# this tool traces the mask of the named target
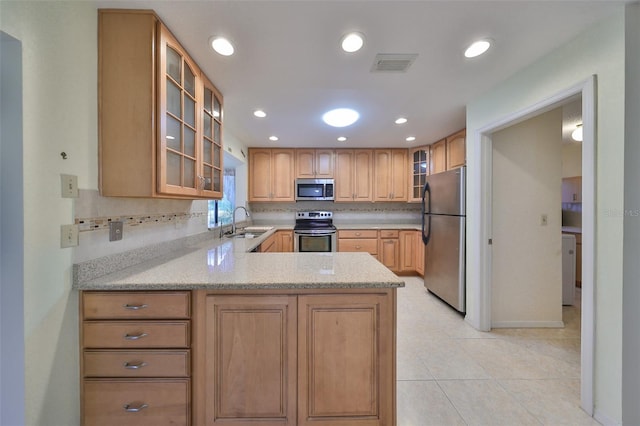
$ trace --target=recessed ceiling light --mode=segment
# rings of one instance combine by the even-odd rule
[[[348,53],[352,53],[357,51],[361,49],[364,43],[364,37],[361,33],[357,32],[353,32],[345,35],[341,40],[341,46],[344,51]]]
[[[338,141],[343,142],[347,140],[347,137],[341,136],[337,138]]]
[[[491,39],[484,39],[476,41],[469,46],[465,51],[464,55],[468,58],[473,58],[481,55],[489,49],[491,45]]]
[[[345,127],[351,125],[356,122],[359,118],[359,113],[353,109],[345,108],[339,108],[337,109],[331,110],[325,113],[322,118],[325,123],[333,127]]]
[[[262,118],[266,117],[266,113],[262,110],[255,110],[253,114],[254,114],[255,117]]]
[[[582,124],[578,124],[577,126],[576,124],[576,129],[572,132],[571,137],[574,141],[581,142],[583,141],[583,131]]]
[[[395,124],[403,124],[407,123],[408,120],[404,117],[400,117],[395,120]]]
[[[270,136],[269,139],[271,141],[277,141],[280,139],[276,136]]]
[[[212,37],[210,40],[211,47],[219,54],[225,56],[229,56],[233,55],[234,51],[234,47],[229,40],[223,37]]]
[[[407,143],[408,142],[412,142],[416,140],[416,137],[414,136],[410,136],[406,138]]]

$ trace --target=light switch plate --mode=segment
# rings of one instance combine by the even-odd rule
[[[61,243],[60,241],[61,248],[65,248],[78,246],[79,242],[79,229],[78,225],[61,225]]]
[[[71,175],[61,174],[61,196],[64,198],[78,198],[79,194],[77,176]]]
[[[123,222],[121,221],[111,221],[113,222],[109,222],[109,241],[117,241],[122,240],[123,236]]]

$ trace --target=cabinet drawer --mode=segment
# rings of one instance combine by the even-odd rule
[[[133,425],[137,426],[188,425],[190,421],[189,416],[189,379],[168,381],[148,380],[85,380],[83,396],[83,426],[90,426],[115,425],[122,426]]]
[[[388,238],[399,238],[399,230],[380,230],[380,237],[381,239]]]
[[[358,239],[355,238],[351,239],[340,239],[338,245],[338,251],[343,252],[367,252],[373,255],[376,255],[378,251],[378,244],[377,239]]]
[[[85,377],[189,377],[190,368],[189,351],[159,351],[155,350],[133,351],[113,350],[109,351],[83,351],[83,369]]]
[[[338,230],[338,238],[369,238],[376,239],[378,236],[378,230]]]
[[[82,292],[82,298],[84,319],[164,319],[181,319],[190,317],[190,292]]]
[[[83,342],[85,348],[187,348],[189,344],[189,321],[146,321],[130,322],[124,321],[104,322],[83,322]]]

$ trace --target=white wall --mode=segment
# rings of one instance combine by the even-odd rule
[[[569,177],[582,176],[582,143],[567,143],[562,146],[562,177]]]
[[[640,250],[640,191],[637,186],[640,181],[640,80],[640,9],[640,3],[627,6],[626,37],[626,96],[625,131],[625,203],[624,234],[624,281],[623,304],[623,352],[622,357],[623,379],[622,420],[625,425],[640,425],[640,405],[637,400],[640,393],[640,369],[637,364],[640,359],[640,304],[640,265],[638,261]]]
[[[24,324],[23,253],[24,249],[23,196],[22,76],[22,48],[20,42],[0,31],[0,425],[24,425]]]
[[[493,147],[492,170],[492,260],[492,327],[562,327],[561,226],[561,212],[559,208],[561,199],[561,179],[562,109],[556,109],[492,134]],[[541,226],[541,217],[544,213],[549,220],[546,226]]]
[[[608,209],[622,209],[624,185],[624,112],[625,87],[624,52],[624,13],[622,5],[620,12],[589,29],[584,33],[516,74],[467,106],[467,124],[468,146],[467,156],[469,179],[468,200],[468,259],[480,259],[485,242],[481,241],[482,226],[480,222],[483,193],[479,192],[482,160],[481,141],[478,135],[478,130],[517,111],[523,110],[584,81],[591,75],[597,74],[597,185],[595,289],[596,310],[595,405],[596,412],[620,422],[621,416],[622,283],[623,223],[622,217],[612,217],[605,214]],[[473,306],[478,300],[482,269],[479,261],[470,261],[467,269],[468,301]],[[467,311],[469,322],[478,321],[480,313]]]

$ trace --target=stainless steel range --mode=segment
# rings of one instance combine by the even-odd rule
[[[337,232],[336,228],[333,224],[333,213],[329,211],[303,211],[295,213],[296,222],[294,229],[294,252],[333,252],[337,251]]]

